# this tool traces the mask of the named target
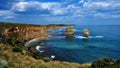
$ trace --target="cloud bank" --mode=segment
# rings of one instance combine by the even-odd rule
[[[63,19],[67,19],[66,20],[70,18],[82,18],[91,17],[108,18],[120,18],[120,1],[118,0],[67,0],[55,1],[57,0],[49,1],[44,1],[46,2],[39,0],[11,0],[13,1],[7,0],[3,0],[5,1],[0,2],[0,4],[2,4],[2,5],[0,8],[0,17],[5,19],[16,18],[22,16],[32,16],[37,15],[41,17],[42,16],[46,17],[45,20],[49,18],[50,18],[49,20],[51,21],[50,19],[54,20],[56,20],[55,17],[60,18],[59,20]],[[7,5],[3,5],[4,4],[5,4]]]

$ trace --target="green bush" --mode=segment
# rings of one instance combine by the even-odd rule
[[[34,54],[33,52],[33,57],[36,59],[41,59],[43,57],[41,57],[39,52],[35,52]]]
[[[103,58],[93,61],[92,66],[91,64],[92,68],[102,67],[100,68],[103,68],[105,66],[113,65],[112,64],[113,62],[111,58]]]
[[[13,37],[7,37],[6,39],[6,43],[13,46],[16,45],[21,45],[19,46],[24,45],[23,42]]]
[[[48,57],[46,57],[42,59],[46,62],[49,62],[51,59]]]
[[[119,58],[113,63],[116,64],[120,64],[120,58]]]
[[[9,45],[13,45],[13,38],[9,37],[7,38],[6,39],[6,43],[11,44]]]
[[[22,48],[18,46],[14,46],[12,50],[14,52],[22,52],[24,50]]]

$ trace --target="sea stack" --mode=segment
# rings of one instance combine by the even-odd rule
[[[68,37],[73,37],[74,35],[73,27],[72,26],[68,26],[65,31],[65,36]]]
[[[89,35],[89,30],[88,29],[84,29],[83,32],[83,37],[88,37]]]

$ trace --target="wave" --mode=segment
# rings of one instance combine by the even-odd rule
[[[76,38],[83,39],[88,37],[78,36],[73,36]]]
[[[36,50],[40,52],[41,53],[45,51],[41,50],[39,49],[41,48],[45,48],[41,46],[36,46]]]
[[[35,38],[37,39],[33,39],[25,43],[25,46],[28,47],[32,45],[38,44],[40,40],[43,40],[39,38]]]
[[[48,38],[65,38],[65,36],[51,36]]]
[[[81,30],[75,29],[72,30],[75,32],[77,32]]]
[[[99,35],[97,36],[90,36],[86,37],[80,36],[76,36],[74,37],[80,39],[91,38],[103,38],[103,36]]]
[[[74,38],[82,39],[95,38],[103,38],[105,37],[100,35],[94,36],[90,36],[86,37],[78,35],[75,35]],[[65,38],[67,36],[51,36],[48,38]]]

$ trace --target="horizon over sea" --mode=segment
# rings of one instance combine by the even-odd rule
[[[49,57],[54,56],[54,60],[65,61],[69,62],[84,63],[89,63],[99,58],[109,57],[113,59],[114,60],[120,57],[120,31],[119,33],[120,29],[120,25],[99,25],[101,26],[95,25],[82,25],[80,26],[73,26],[73,30],[75,33],[74,37],[72,38],[66,38],[64,35],[65,28],[64,30],[64,28],[62,29],[50,31],[49,33],[51,36],[51,37],[47,39],[42,42],[43,43],[42,45],[44,46],[41,46],[41,43],[37,44],[38,49],[40,52],[41,56],[45,57]],[[86,27],[89,30],[90,34],[88,38],[87,39],[82,36],[82,32]]]

